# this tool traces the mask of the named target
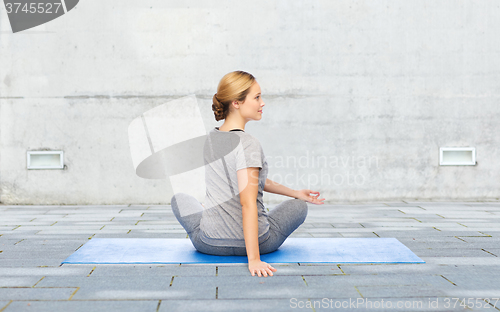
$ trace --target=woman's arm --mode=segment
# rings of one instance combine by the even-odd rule
[[[266,179],[264,190],[264,191],[276,194],[283,195],[295,198],[299,198],[298,197],[297,191],[280,184],[269,179]]]
[[[287,187],[271,180],[270,179],[266,179],[264,190],[268,192],[291,197],[315,204],[324,204],[324,198],[320,199],[319,198],[320,193],[319,192],[308,189],[294,190]],[[309,194],[317,194],[312,196]]]
[[[246,169],[238,170],[237,172],[240,201],[242,206],[243,226],[244,237],[247,251],[248,260],[259,260],[260,258],[258,239],[258,218],[257,203],[258,185],[259,167],[251,167]]]
[[[259,167],[250,167],[248,168],[237,170],[238,185],[240,198],[240,202],[242,206],[242,218],[244,237],[248,260],[248,267],[253,277],[255,272],[260,277],[262,275],[267,277],[268,273],[271,277],[277,270],[267,263],[260,260],[260,255],[258,237],[258,214],[257,199],[258,189]]]

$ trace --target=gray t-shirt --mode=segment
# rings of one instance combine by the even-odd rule
[[[257,199],[259,239],[259,244],[269,237],[269,225],[265,208],[263,202],[263,191],[268,172],[268,165],[260,143],[256,138],[242,130],[221,131],[216,127],[209,132],[204,148],[205,172],[206,189],[205,204],[200,225],[200,239],[206,243],[215,246],[246,247],[245,243],[242,222],[242,208],[240,200],[237,176],[237,170],[249,167],[259,167],[259,183]]]

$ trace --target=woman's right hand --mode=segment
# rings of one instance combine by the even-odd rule
[[[260,260],[249,260],[248,264],[249,272],[250,270],[252,276],[256,276],[255,275],[256,272],[259,277],[261,277],[261,274],[266,277],[267,277],[267,275],[273,276],[272,272],[276,272],[277,270],[269,264],[265,262],[264,262],[259,259]]]
[[[300,190],[296,190],[295,193],[295,198],[303,200],[310,203],[320,205],[325,203],[323,202],[326,198],[319,199],[320,193],[320,192],[315,191],[308,189],[302,189]],[[315,195],[309,195],[311,194],[317,194]]]

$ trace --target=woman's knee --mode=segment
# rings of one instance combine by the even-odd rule
[[[171,199],[171,205],[175,204],[178,205],[178,203],[184,201],[188,201],[191,197],[190,195],[185,193],[180,192],[175,194],[174,194]]]
[[[303,200],[299,199],[291,199],[293,206],[296,211],[297,215],[303,219],[305,221],[306,218],[308,213],[308,207],[307,203]]]
[[[171,199],[171,206],[174,211],[181,216],[184,216],[202,210],[198,207],[202,207],[196,198],[190,195],[185,193],[180,192],[173,195]]]
[[[268,214],[268,218],[273,220],[272,226],[282,231],[284,235],[284,228],[288,227],[295,226],[302,224],[305,220],[307,216],[308,212],[308,206],[306,202],[300,199],[291,199],[283,202],[271,210]]]
[[[176,217],[179,218],[179,209],[178,207],[176,195],[174,195],[171,199],[171,203],[170,205],[173,212]]]

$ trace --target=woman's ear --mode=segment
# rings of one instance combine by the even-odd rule
[[[239,104],[239,102],[235,100],[236,101],[234,101],[231,103],[234,108],[235,109],[239,109],[240,102]]]

